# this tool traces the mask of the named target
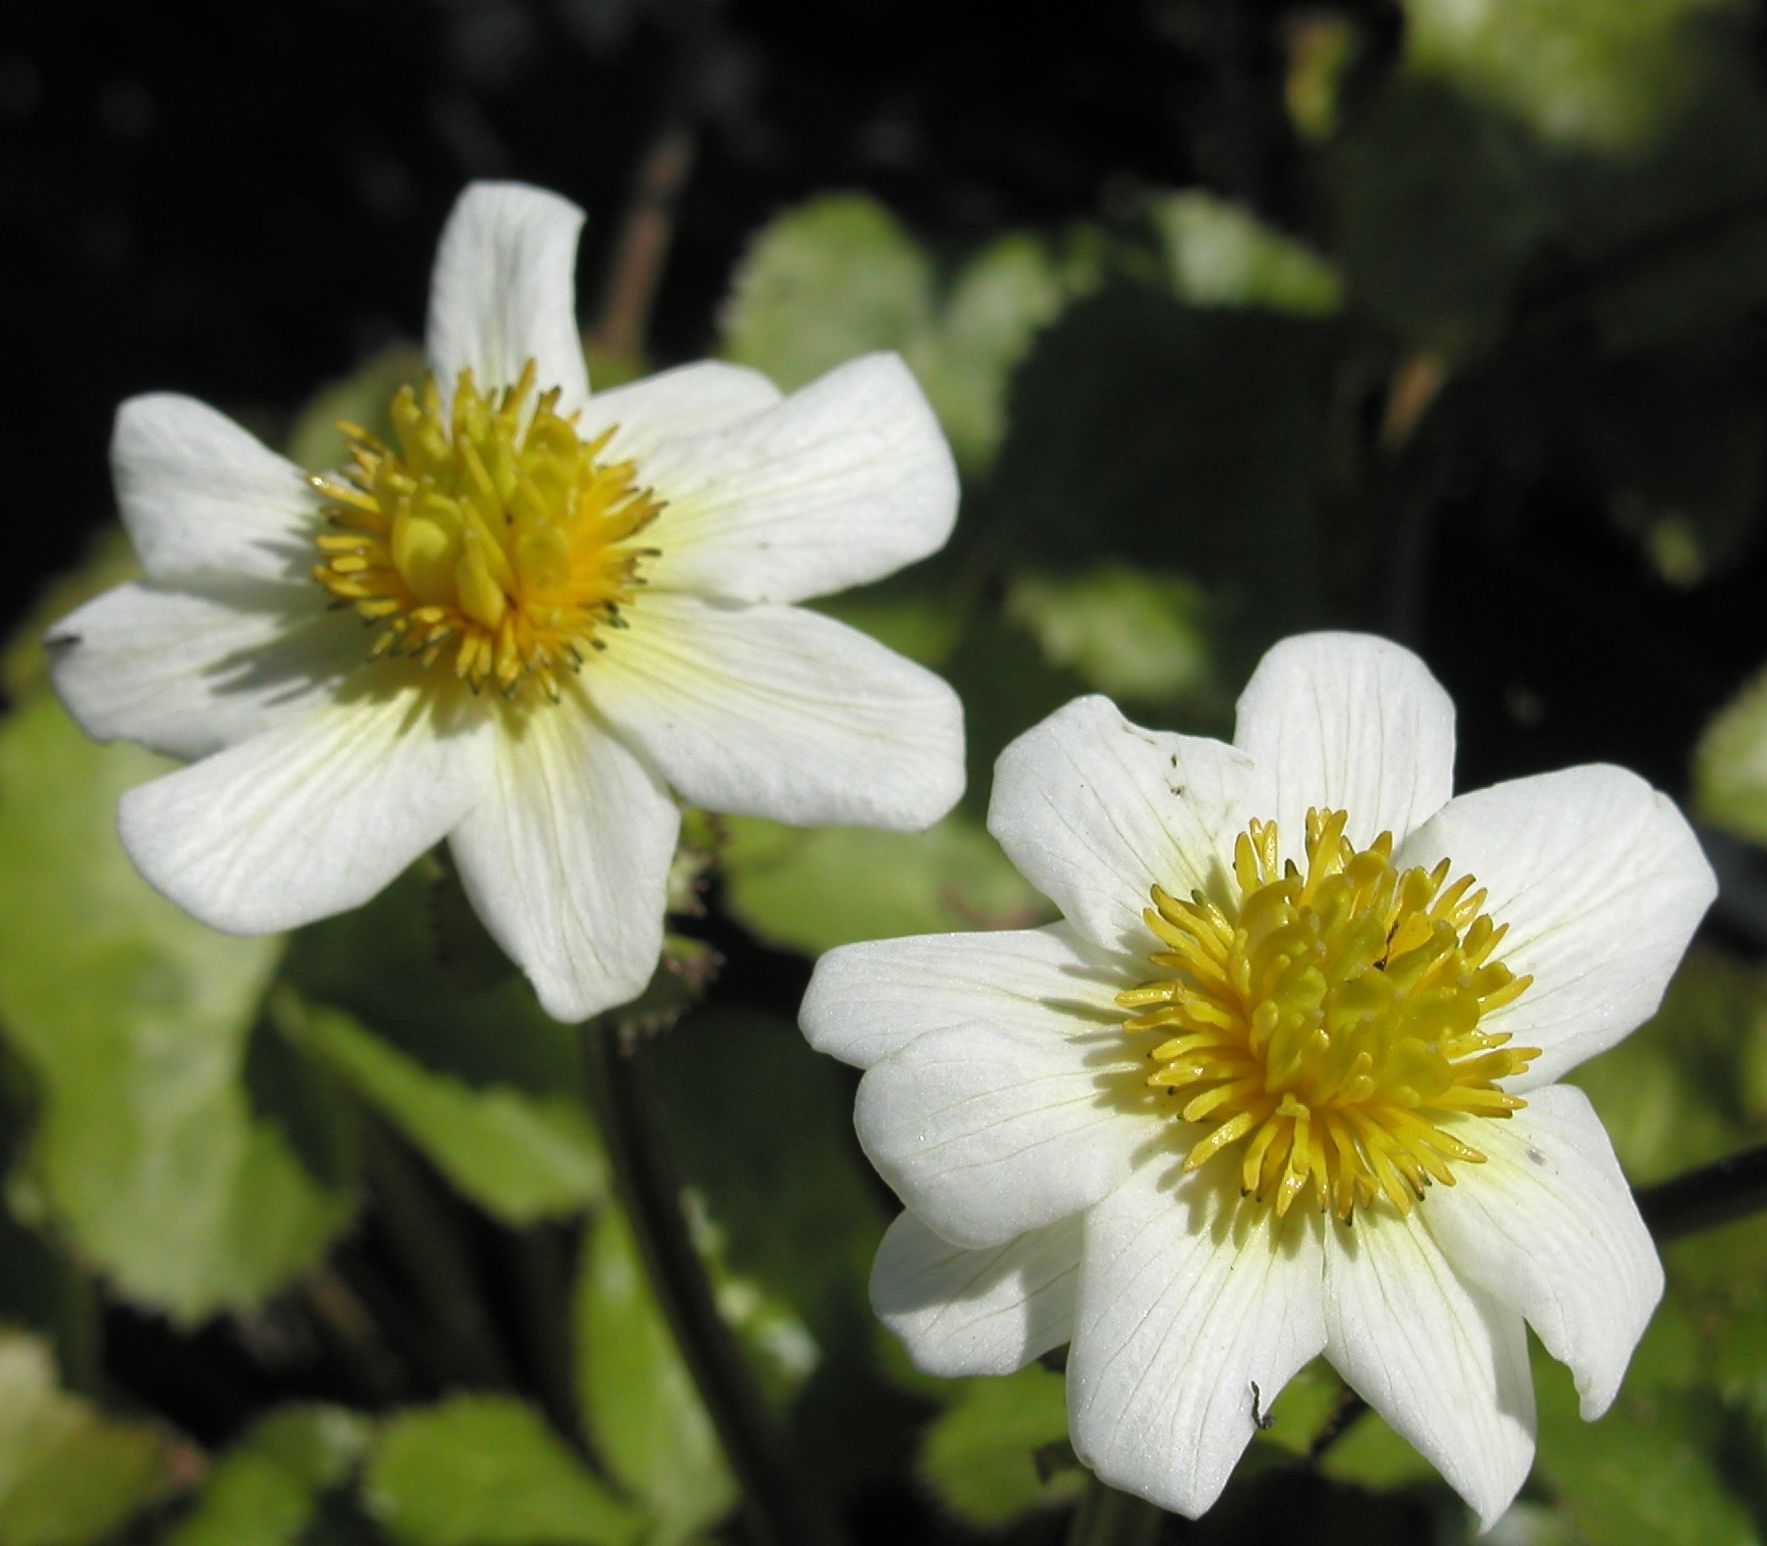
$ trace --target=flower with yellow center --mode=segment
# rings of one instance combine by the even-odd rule
[[[1586,1418],[1606,1410],[1662,1288],[1661,1268],[1597,1117],[1562,1073],[1620,1038],[1651,1014],[1715,887],[1697,841],[1671,802],[1623,769],[1583,766],[1452,798],[1453,706],[1414,655],[1376,638],[1326,634],[1290,639],[1268,654],[1242,696],[1234,745],[1141,729],[1096,696],[1074,702],[1009,746],[997,765],[990,830],[1065,921],[1033,931],[933,936],[845,946],[820,961],[802,1012],[811,1043],[864,1069],[855,1116],[863,1146],[909,1209],[886,1234],[872,1278],[873,1303],[922,1369],[943,1375],[1005,1373],[1066,1341],[1070,1428],[1077,1453],[1108,1483],[1195,1517],[1217,1498],[1264,1405],[1320,1353],[1467,1498],[1487,1526],[1509,1505],[1533,1459],[1533,1407],[1524,1325],[1573,1370]]]
[[[444,837],[475,908],[557,1018],[579,1019],[638,994],[657,963],[679,803],[794,822],[923,828],[950,808],[963,787],[961,709],[946,684],[852,630],[790,603],[881,577],[941,547],[955,518],[956,472],[934,417],[901,360],[884,354],[853,361],[786,398],[757,372],[719,363],[694,364],[592,396],[572,311],[578,209],[526,186],[478,184],[461,196],[443,234],[431,289],[427,382],[394,397],[385,438],[349,425],[346,466],[307,473],[194,399],[153,394],[122,405],[112,447],[119,506],[147,576],[86,604],[52,631],[55,683],[75,717],[96,737],[132,739],[191,763],[124,796],[122,839],[148,881],[208,924],[239,933],[281,931],[362,903]]]

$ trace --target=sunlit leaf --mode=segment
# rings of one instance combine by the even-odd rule
[[[1077,1469],[1060,1469],[1046,1478],[1040,1471],[1035,1456],[1045,1446],[1064,1441],[1068,1434],[1064,1377],[1033,1364],[1007,1377],[967,1380],[955,1400],[927,1429],[916,1469],[943,1507],[976,1529],[999,1529],[1029,1510],[1072,1502],[1084,1486],[1085,1474]]]
[[[1605,1125],[1628,1177],[1636,1184],[1659,1180],[1720,1156],[1767,1132],[1742,1106],[1738,1054],[1759,1031],[1767,989],[1760,972],[1709,948],[1699,948],[1689,954],[1674,978],[1657,1015],[1620,1044],[1573,1070],[1569,1078],[1588,1093]]]
[[[335,1009],[279,1004],[277,1022],[298,1047],[317,1058],[396,1126],[462,1193],[499,1218],[517,1224],[576,1210],[603,1194],[606,1163],[583,1105],[569,1093],[539,1094],[505,1084],[474,1085],[430,1066],[374,1034],[353,1017]]]
[[[813,954],[855,940],[971,928],[1026,926],[1046,921],[1047,908],[974,819],[959,812],[919,835],[856,828],[795,829],[751,818],[732,818],[725,858],[726,906],[748,929],[767,942]]]
[[[1182,299],[1198,306],[1248,306],[1303,315],[1329,315],[1338,309],[1342,296],[1341,279],[1331,264],[1293,238],[1265,224],[1246,209],[1198,188],[1159,196],[1150,202],[1149,213],[1159,233],[1174,292]]]
[[[368,1444],[372,1424],[360,1415],[335,1407],[301,1406],[282,1409],[261,1420],[215,1464],[193,1507],[164,1538],[164,1546],[297,1546],[318,1512],[322,1494],[342,1484]]]
[[[716,1435],[653,1294],[624,1216],[611,1205],[599,1212],[589,1232],[575,1294],[576,1374],[579,1404],[594,1451],[626,1489],[644,1502],[656,1520],[648,1540],[670,1546],[713,1524],[736,1504],[738,1493]]]
[[[1005,235],[970,258],[946,283],[912,235],[882,204],[862,194],[821,197],[778,218],[753,242],[737,274],[724,316],[725,349],[731,358],[760,369],[789,390],[864,352],[885,349],[903,354],[932,402],[960,463],[973,468],[986,463],[1002,437],[1008,378],[1040,328],[1056,315],[1067,298],[1096,285],[1103,268],[1102,245],[1082,230],[1056,246],[1025,234]]]
[[[1702,818],[1757,843],[1767,845],[1767,669],[1754,675],[1706,728],[1694,757],[1695,806]]]
[[[396,1540],[409,1546],[621,1546],[641,1539],[645,1518],[593,1475],[527,1405],[509,1398],[462,1396],[429,1408],[408,1411],[390,1422],[368,1465],[364,1494],[371,1513]]]
[[[117,796],[170,765],[133,747],[92,745],[47,694],[38,694],[0,726],[0,869],[10,880],[0,891],[0,1030],[33,1077],[42,1107],[29,1154],[44,1196],[74,1246],[123,1290],[188,1322],[225,1307],[252,1304],[316,1260],[353,1209],[349,1136],[323,1101],[297,1078],[260,1079],[260,1058],[275,1056],[274,1039],[253,1035],[261,994],[282,950],[281,940],[235,938],[205,928],[153,893],[137,876],[113,834]]]
[[[146,1424],[114,1421],[59,1389],[53,1359],[46,1344],[28,1335],[0,1330],[0,1546],[84,1546],[107,1537],[164,1490],[167,1441],[163,1431]]]
[[[737,273],[723,319],[725,349],[733,360],[759,368],[788,391],[858,355],[878,349],[902,350],[929,326],[933,315],[933,270],[913,239],[883,205],[863,194],[829,195],[776,218],[752,243]]]
[[[1077,573],[1023,574],[1011,581],[1005,601],[1005,616],[1036,638],[1048,663],[1075,673],[1094,688],[1116,698],[1193,705],[1227,696],[1215,673],[1207,601],[1197,584],[1183,577],[1110,563]]]

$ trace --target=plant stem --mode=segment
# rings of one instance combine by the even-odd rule
[[[1086,1489],[1076,1507],[1067,1539],[1067,1546],[1154,1546],[1160,1539],[1170,1516],[1153,1504],[1142,1499],[1113,1489],[1094,1476],[1088,1476]]]
[[[613,1026],[591,1022],[581,1037],[589,1089],[619,1191],[659,1301],[742,1490],[749,1536],[764,1546],[831,1546],[839,1539],[829,1519],[808,1493],[800,1470],[794,1468],[780,1426],[764,1402],[732,1334],[717,1309],[701,1259],[692,1242],[680,1204],[681,1187],[661,1126],[642,1039],[624,1039]]]
[[[1659,1243],[1712,1228],[1767,1208],[1767,1144],[1726,1157],[1666,1181],[1634,1191],[1642,1217]]]

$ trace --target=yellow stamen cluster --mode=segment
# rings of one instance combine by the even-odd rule
[[[404,387],[390,406],[396,449],[356,425],[342,425],[350,443],[350,464],[340,475],[314,478],[334,529],[316,538],[323,560],[313,572],[329,593],[381,628],[372,653],[406,655],[450,671],[476,691],[489,683],[511,698],[527,683],[556,700],[561,670],[579,670],[589,650],[606,648],[600,631],[626,627],[621,611],[643,584],[638,565],[657,550],[631,545],[662,506],[637,484],[632,461],[599,461],[615,431],[580,439],[573,418],[559,414],[556,388],[534,397],[535,363],[529,360],[516,386],[488,397],[463,370],[446,416],[433,380],[419,393]]]
[[[1464,1115],[1504,1117],[1526,1104],[1496,1083],[1527,1068],[1539,1049],[1508,1047],[1509,1034],[1479,1030],[1481,1017],[1518,997],[1530,983],[1491,957],[1507,930],[1480,911],[1487,896],[1468,874],[1449,883],[1449,860],[1431,870],[1395,868],[1390,832],[1360,851],[1345,838],[1346,812],[1308,812],[1304,868],[1279,861],[1277,825],[1256,820],[1237,839],[1233,863],[1238,900],[1224,907],[1200,893],[1181,901],[1155,886],[1145,922],[1165,948],[1150,959],[1170,975],[1119,995],[1127,1032],[1160,1036],[1148,1055],[1158,1066],[1146,1082],[1183,1100],[1178,1116],[1210,1128],[1185,1161],[1194,1170],[1239,1142],[1241,1187],[1282,1215],[1305,1193],[1342,1219],[1383,1196],[1404,1216],[1432,1181],[1453,1185],[1451,1162],[1481,1162],[1485,1156],[1442,1125]]]

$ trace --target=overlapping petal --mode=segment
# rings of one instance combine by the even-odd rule
[[[879,1249],[870,1281],[871,1302],[880,1319],[902,1342],[916,1367],[929,1374],[952,1376],[1009,1373],[1071,1338],[1082,1232],[1080,1217],[1065,1219],[1025,1234],[992,1249],[974,1250],[950,1244],[910,1213],[903,1213],[889,1228]]]
[[[1177,895],[1218,890],[1230,868],[1233,838],[1251,812],[1244,808],[1252,771],[1248,758],[1219,742],[1144,729],[1128,721],[1106,697],[1080,697],[1008,745],[997,764],[987,826],[1015,866],[1085,936],[1106,949],[1144,955],[1150,938],[1141,917],[1155,883]]]
[[[944,1238],[969,1247],[992,1247],[1089,1207],[1129,1177],[1139,1149],[1167,1125],[1136,1088],[1141,1066],[1114,1036],[1104,1048],[979,1023],[928,1032],[870,1069],[860,1083],[854,1121],[867,1156],[912,1211]]]
[[[689,596],[647,593],[630,611],[630,625],[593,664],[589,689],[598,710],[647,754],[687,801],[713,810],[769,817],[796,824],[847,823],[914,831],[931,824],[955,804],[963,785],[961,705],[945,681],[832,619],[794,608],[724,604]]]
[[[647,576],[658,587],[755,602],[792,602],[878,579],[943,547],[956,515],[958,488],[955,466],[936,419],[908,368],[893,354],[875,354],[843,365],[759,415],[720,431],[664,442],[644,464],[643,475],[668,503],[652,531],[661,552]]]
[[[136,552],[150,578],[168,582],[259,580],[308,585],[314,535],[321,526],[320,498],[301,469],[269,449],[226,416],[190,397],[158,392],[129,399],[118,410],[111,447],[112,472],[120,513]]]
[[[488,790],[452,833],[451,846],[466,893],[489,931],[532,981],[547,1014],[571,1023],[638,996],[649,980],[661,952],[668,872],[679,829],[679,811],[657,775],[589,712],[572,702],[570,712],[533,712],[499,736]]]
[[[471,185],[457,201],[442,233],[432,279],[425,349],[444,405],[450,403],[460,370],[471,369],[479,388],[491,393],[516,384],[528,359],[535,360],[539,390],[560,389],[559,411],[567,415],[586,406],[589,390],[582,345],[575,318],[575,257],[584,213],[571,202],[544,190],[521,184],[481,182]]]
[[[645,480],[650,478],[648,459],[658,446],[672,439],[701,436],[732,428],[768,411],[781,401],[781,391],[759,371],[721,361],[705,361],[682,365],[608,390],[594,392],[578,426],[586,438],[593,438],[609,428],[616,430],[606,451],[614,459],[637,459]]]
[[[1488,1157],[1484,1165],[1466,1168],[1460,1185],[1435,1190],[1421,1216],[1456,1272],[1528,1319],[1550,1353],[1573,1370],[1585,1419],[1597,1418],[1611,1405],[1630,1358],[1663,1291],[1663,1269],[1600,1120],[1581,1091],[1561,1084],[1532,1093],[1527,1108],[1505,1123],[1482,1123],[1464,1136]]]
[[[149,884],[207,924],[231,932],[257,935],[292,928],[364,903],[457,824],[487,784],[492,744],[491,721],[477,714],[446,718],[417,691],[333,700],[290,715],[238,745],[130,791],[121,800],[118,826],[126,848]]]
[[[48,637],[54,683],[68,709],[86,732],[98,740],[129,739],[167,755],[194,760],[244,739],[329,690],[360,653],[360,643],[325,617],[317,590],[310,598],[281,586],[234,587],[212,593],[176,590],[152,583],[118,585],[60,621]]]
[[[1254,1431],[1255,1402],[1267,1408],[1295,1373],[1326,1345],[1321,1299],[1321,1246],[1318,1220],[1295,1213],[1279,1231],[1257,1210],[1243,1203],[1230,1179],[1204,1171],[1180,1180],[1176,1163],[1143,1165],[1129,1181],[1092,1208],[1086,1218],[1075,1332],[1068,1365],[1070,1428],[1079,1457],[1109,1483],[1195,1518],[1215,1501]]]
[[[1234,744],[1254,760],[1257,770],[1254,815],[1277,819],[1286,857],[1300,859],[1307,809],[1348,811],[1347,836],[1361,848],[1389,829],[1399,842],[1447,801],[1452,793],[1455,718],[1452,701],[1414,653],[1383,639],[1357,634],[1319,633],[1286,639],[1267,652],[1240,697]]]
[[[1087,943],[1064,924],[1038,930],[920,936],[847,945],[830,951],[819,959],[800,1012],[800,1022],[813,1048],[865,1069],[927,1032],[981,1021],[1026,1035],[1059,1038],[1088,1035],[1120,1025],[1125,1013],[1114,1002],[1126,976],[1124,960]]]
[[[1481,1028],[1511,1032],[1517,1044],[1540,1047],[1543,1054],[1511,1084],[1523,1090],[1553,1082],[1577,1063],[1612,1045],[1651,1015],[1715,891],[1715,879],[1693,833],[1674,804],[1635,775],[1618,767],[1590,765],[1503,783],[1455,799],[1402,846],[1400,861],[1427,865],[1448,856],[1457,873],[1471,873],[1488,893],[1485,910],[1508,929],[1498,953],[1513,972],[1535,978],[1525,993],[1481,1022]]]
[[[1527,1476],[1534,1452],[1535,1410],[1522,1315],[1459,1276],[1418,1221],[1370,1213],[1351,1227],[1333,1223],[1323,1254],[1326,1355],[1345,1380],[1461,1494],[1487,1528],[1504,1512]]]

